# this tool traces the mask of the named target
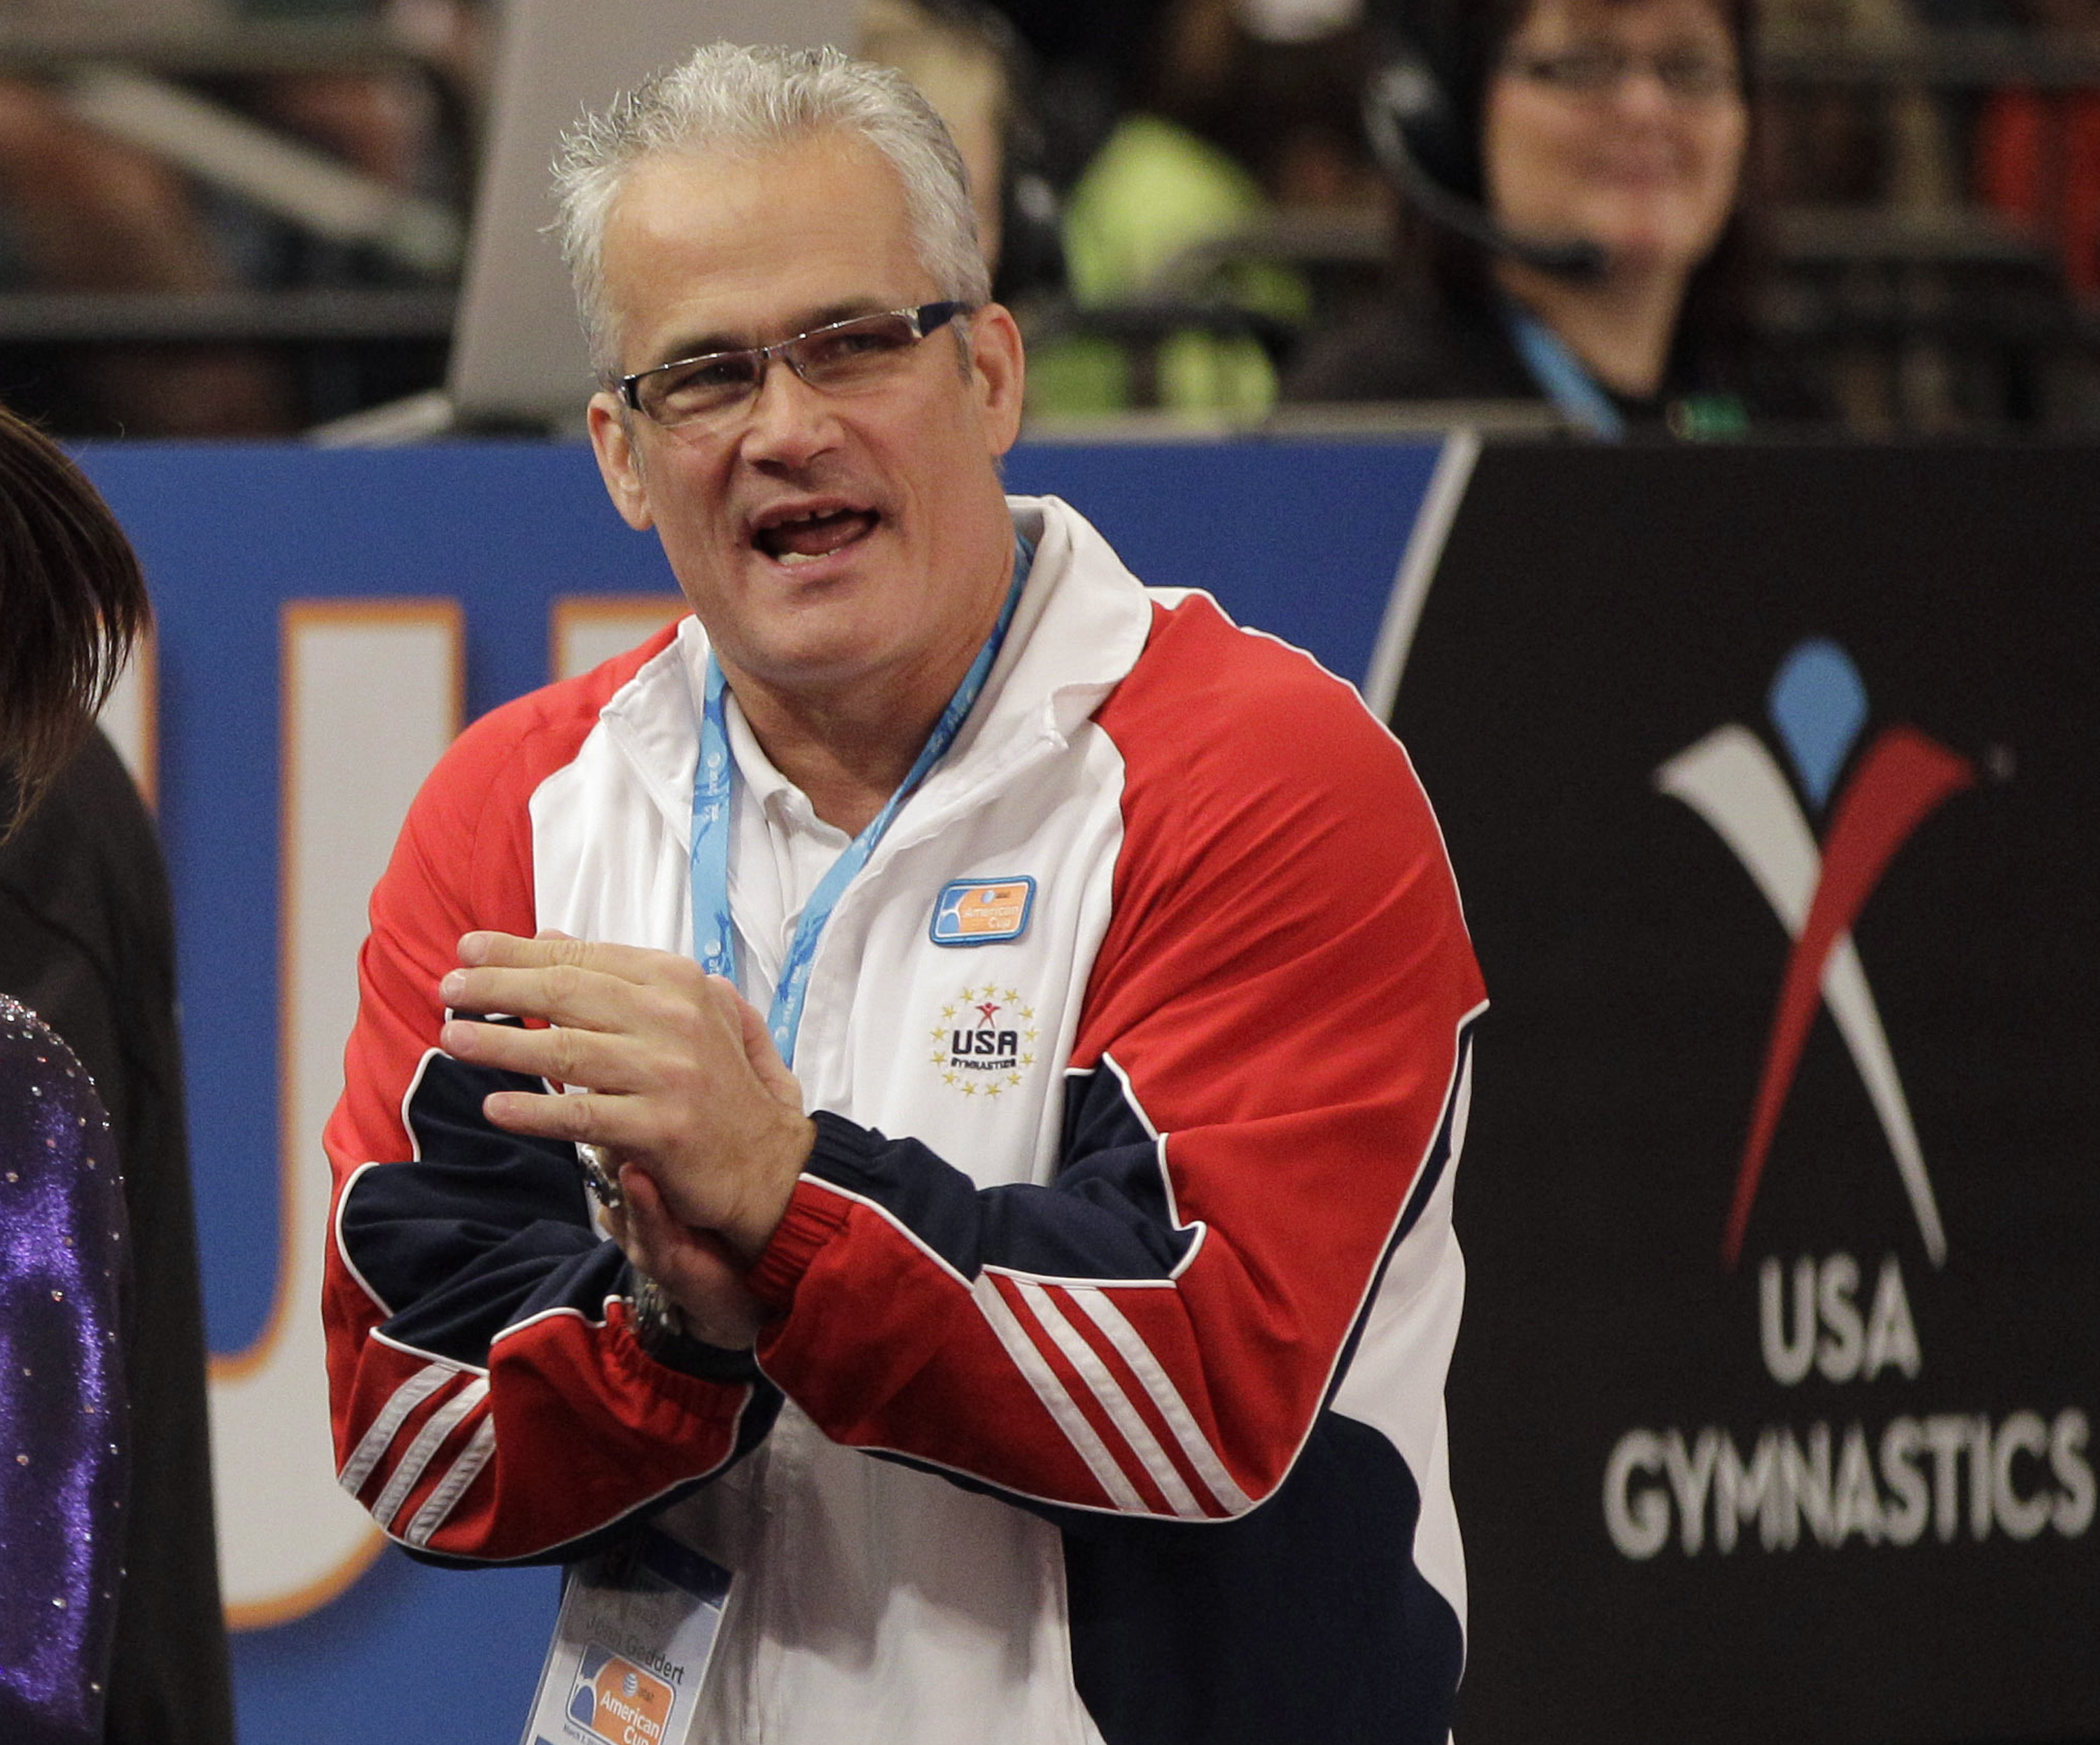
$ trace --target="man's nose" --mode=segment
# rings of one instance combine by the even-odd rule
[[[797,462],[831,447],[836,439],[836,412],[830,396],[805,381],[782,355],[769,357],[761,382],[746,404],[745,448],[755,457]]]

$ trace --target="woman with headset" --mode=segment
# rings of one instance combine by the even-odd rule
[[[1818,410],[1754,342],[1746,306],[1755,206],[1745,187],[1751,157],[1751,0],[1417,0],[1394,20],[1401,52],[1372,84],[1366,113],[1374,142],[1405,194],[1400,296],[1305,345],[1286,388],[1294,399],[1548,400],[1573,427],[1607,438],[1647,427],[1694,437],[1738,434],[1752,423],[1809,418]]]

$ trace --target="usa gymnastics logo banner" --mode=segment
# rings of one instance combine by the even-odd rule
[[[1467,1521],[1473,1628],[1459,1734],[1570,1743],[1604,1737],[1848,1742],[2100,1737],[2100,1547],[2096,1244],[2100,1244],[2100,1008],[2092,966],[2100,960],[2099,618],[2089,605],[2100,505],[2092,452],[1489,451],[1470,472],[1423,584],[1393,716],[1441,813],[1494,1002],[1459,1194],[1470,1297],[1452,1387],[1452,1467]]]
[[[1911,725],[1885,726],[1858,748],[1869,703],[1856,668],[1836,644],[1817,638],[1788,654],[1767,700],[1788,773],[1751,729],[1732,722],[1705,736],[1657,771],[1657,785],[1697,812],[1739,860],[1791,940],[1720,1248],[1725,1269],[1740,1263],[1758,1188],[1819,1002],[1828,1010],[1878,1121],[1930,1267],[1947,1265],[1948,1239],[1895,1058],[1851,930],[1899,851],[1939,806],[1976,782],[1974,765]],[[1813,1544],[1912,1546],[1930,1531],[1944,1545],[1958,1536],[2082,1538],[2093,1527],[2096,1496],[2087,1411],[2073,1404],[2047,1414],[2022,1408],[2002,1417],[1957,1410],[1895,1417],[1873,1437],[1860,1423],[1763,1428],[1747,1456],[1724,1427],[1629,1430],[1615,1446],[1604,1476],[1604,1514],[1613,1545],[1629,1558],[1699,1553],[1710,1530],[1717,1551],[1730,1550],[1749,1522],[1767,1552]],[[1815,1368],[1832,1382],[1873,1381],[1886,1369],[1916,1381],[1924,1360],[1898,1254],[1881,1257],[1868,1302],[1860,1261],[1844,1250],[1791,1265],[1768,1254],[1758,1269],[1758,1349],[1773,1381],[1793,1388]],[[1819,844],[1795,793],[1829,820]],[[1833,788],[1855,748],[1858,760],[1842,788]]]

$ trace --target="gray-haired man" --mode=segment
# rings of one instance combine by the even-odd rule
[[[998,462],[1018,430],[1023,358],[1012,319],[986,298],[959,165],[931,113],[890,77],[841,59],[710,49],[580,134],[566,175],[570,250],[604,382],[590,409],[598,460],[623,516],[657,532],[695,615],[639,650],[477,723],[430,780],[375,901],[346,1093],[329,1135],[341,1183],[326,1304],[343,1480],[412,1549],[468,1561],[571,1557],[660,1514],[736,1577],[702,1708],[709,1740],[1141,1743],[1442,1738],[1462,1655],[1462,1571],[1445,1470],[1441,1390],[1463,1287],[1448,1212],[1481,990],[1435,824],[1402,753],[1344,687],[1296,652],[1236,629],[1205,596],[1148,592],[1065,504],[1002,496]],[[580,1148],[617,1184],[609,1238],[593,1224],[575,1165]]]

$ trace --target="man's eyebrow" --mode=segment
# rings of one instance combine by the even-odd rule
[[[759,343],[778,342],[757,341],[748,334],[718,330],[668,342],[655,365],[752,348]],[[863,296],[818,306],[802,312],[778,339],[783,339],[862,315],[883,311],[898,306],[873,296]]]
[[[887,311],[898,306],[894,303],[870,295],[826,306],[809,314],[799,331],[806,331],[859,316]]]

